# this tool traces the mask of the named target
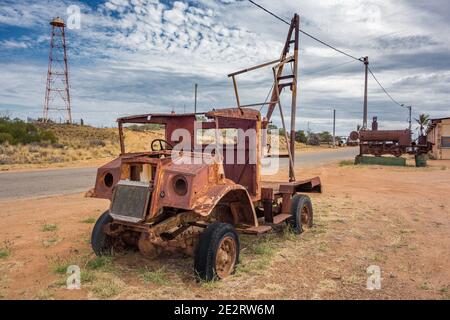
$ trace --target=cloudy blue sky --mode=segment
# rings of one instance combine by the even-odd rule
[[[16,1],[0,0],[0,112],[21,118],[41,116],[44,97],[50,30],[49,21],[56,16],[67,18],[67,6],[78,5],[81,9],[81,29],[67,30],[73,117],[97,126],[112,126],[118,116],[148,112],[193,111],[193,83],[199,83],[199,110],[235,106],[232,82],[225,75],[241,68],[278,58],[288,27],[245,1],[222,0],[179,1],[145,0],[75,1],[55,0],[33,1]],[[413,105],[415,116],[421,111],[435,117],[450,116],[450,2],[446,0],[400,0],[396,1],[366,0],[283,0],[275,1],[262,0],[257,1],[289,21],[295,12],[300,13],[302,29],[358,57],[369,56],[372,69],[382,83],[399,102]],[[351,60],[301,35],[297,127],[304,130],[309,122],[312,131],[331,130],[332,109],[336,107],[338,134],[346,134],[361,123],[364,79],[363,64],[356,62],[345,64]],[[377,114],[383,128],[406,128],[407,111],[393,104],[371,78],[369,84],[369,119]],[[262,102],[271,86],[271,69],[239,78],[242,103]],[[276,113],[272,119],[277,125],[280,119]]]

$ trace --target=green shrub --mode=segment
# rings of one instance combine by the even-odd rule
[[[26,123],[19,119],[12,119],[5,117],[0,118],[0,143],[8,143],[12,145],[21,144],[25,144],[36,143],[46,141],[44,142],[56,143],[57,139],[54,133],[50,131],[46,130],[39,130],[35,125],[30,123]]]
[[[164,125],[158,124],[145,124],[143,125],[130,125],[126,127],[129,129],[129,130],[141,132],[146,131],[151,131],[164,129]]]
[[[10,144],[15,144],[13,136],[9,133],[4,132],[0,132],[0,144],[2,144],[8,142]]]
[[[102,147],[106,146],[106,144],[103,140],[99,139],[92,139],[89,141],[89,145],[92,147]]]
[[[50,131],[46,130],[40,133],[40,137],[41,141],[44,141],[49,142],[53,144],[57,142],[57,139],[54,133]]]

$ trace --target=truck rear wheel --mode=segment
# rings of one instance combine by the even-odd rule
[[[195,261],[194,266],[196,275],[199,280],[210,281],[222,279],[228,276],[234,272],[239,261],[239,255],[240,245],[238,235],[231,224],[220,222],[214,222],[207,227],[200,235],[198,244],[195,253]]]
[[[94,226],[91,237],[91,245],[94,252],[97,256],[101,256],[106,254],[110,254],[112,252],[113,244],[112,237],[104,233],[103,229],[105,225],[113,221],[112,217],[109,215],[109,211],[106,211],[99,217]]]
[[[303,227],[310,228],[313,226],[313,212],[311,200],[308,196],[304,195],[297,194],[292,198],[291,207],[292,218],[290,218],[288,222],[293,228],[296,234],[300,234],[304,231]]]

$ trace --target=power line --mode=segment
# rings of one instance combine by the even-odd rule
[[[369,67],[368,69],[369,71],[372,76],[377,83],[384,92],[393,102],[399,106],[403,107],[403,105],[401,104],[392,97],[392,96],[383,86],[374,74],[372,70]]]
[[[287,24],[290,25],[290,23],[284,19],[278,16],[272,12],[268,10],[260,5],[251,0],[247,0],[251,3],[264,11],[268,13],[274,17]]]
[[[346,56],[358,61],[362,61],[362,58],[356,58],[356,57],[337,48],[325,42],[310,34],[306,32],[301,29],[298,30],[303,34],[320,43],[323,45],[328,47]],[[269,14],[288,25],[290,25],[290,23],[267,9],[258,4],[251,0],[247,0],[251,3]]]
[[[324,45],[346,56],[358,61],[362,61],[362,58],[356,58],[356,57],[334,47],[335,46],[330,45],[319,39],[304,31],[300,29],[299,31],[307,36]]]
[[[356,61],[364,62],[363,58],[358,58],[331,45],[306,32],[300,29],[299,30],[301,33],[322,44]],[[391,94],[383,87],[370,68],[368,68],[369,72],[380,87],[389,98],[396,104],[401,107],[406,107],[401,104],[393,98]],[[251,3],[277,19],[283,22],[288,25],[291,25],[288,21],[282,18],[260,5],[251,0],[247,0]],[[343,65],[350,63],[351,62],[347,62],[342,64]],[[318,72],[326,71],[328,69],[325,69]],[[341,66],[340,64],[335,67]],[[335,68],[334,66],[329,69]]]
[[[309,72],[305,72],[301,74],[303,75],[308,75],[320,73],[338,68],[348,64],[356,62],[353,60],[332,66],[322,69],[321,69],[317,71]]]

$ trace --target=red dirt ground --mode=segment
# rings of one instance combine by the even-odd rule
[[[96,218],[109,206],[107,201],[85,198],[80,194],[14,201],[0,201],[0,247],[5,254],[0,259],[0,297],[4,299],[163,299],[293,299],[449,299],[450,279],[450,169],[450,161],[431,162],[430,168],[361,167],[330,165],[297,172],[302,177],[321,176],[324,194],[313,195],[315,227],[300,236],[277,234],[260,238],[243,237],[241,263],[236,275],[217,283],[196,283],[193,277],[192,258],[180,256],[168,256],[152,260],[135,253],[118,256],[95,267],[91,261],[97,262],[90,249],[89,238],[93,224],[86,218]],[[66,290],[64,268],[67,264],[78,264],[84,274],[81,290]],[[371,265],[380,266],[382,274],[382,290],[366,290],[367,268]],[[42,231],[53,228],[49,225],[56,225],[56,230]]]

